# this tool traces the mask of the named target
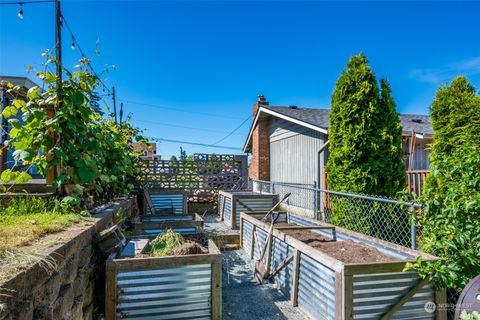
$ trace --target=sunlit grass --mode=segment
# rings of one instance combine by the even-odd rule
[[[45,199],[30,197],[24,197],[13,200],[8,206],[0,206],[0,256],[4,256],[7,251],[14,251],[18,247],[29,243],[47,234],[62,231],[74,223],[80,221],[81,217],[74,209],[56,199]]]

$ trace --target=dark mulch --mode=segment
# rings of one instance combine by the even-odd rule
[[[184,242],[181,246],[174,249],[172,251],[169,255],[174,256],[186,255],[193,254],[203,254],[208,253],[208,250],[204,248],[199,244],[196,242],[190,241]]]
[[[196,242],[203,245],[207,245],[208,241],[208,238],[206,234],[202,232],[192,235],[184,235],[183,237],[185,241],[189,241]]]
[[[334,241],[329,238],[313,232],[304,230],[283,230],[283,232],[309,245],[310,246],[319,250],[340,261],[347,263],[358,263],[383,262],[398,261],[398,259],[388,256],[380,252],[376,249],[362,243],[355,242],[351,240],[339,241]]]

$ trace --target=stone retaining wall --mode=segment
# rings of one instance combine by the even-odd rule
[[[39,243],[51,241],[52,245],[45,251],[44,258],[35,260],[30,265],[13,269],[7,265],[0,272],[8,272],[7,277],[3,274],[4,281],[0,282],[0,320],[35,319],[92,319],[95,312],[103,312],[104,274],[105,257],[96,248],[95,239],[99,232],[112,225],[115,219],[119,219],[119,208],[123,214],[128,216],[139,212],[135,197],[113,203],[100,209],[94,217],[89,219],[64,231],[41,238]]]

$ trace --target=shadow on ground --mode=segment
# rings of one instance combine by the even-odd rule
[[[222,319],[250,320],[265,319],[263,320],[280,319],[303,320],[308,318],[296,308],[292,307],[289,301],[271,284],[258,285],[252,279],[254,264],[249,259],[242,250],[224,252],[222,268],[222,280],[223,284],[222,293]]]

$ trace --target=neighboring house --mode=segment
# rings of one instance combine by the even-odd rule
[[[247,139],[245,143],[243,151],[252,154],[249,170],[249,177],[260,180],[308,184],[314,184],[325,189],[325,165],[328,160],[328,149],[329,109],[300,108],[295,106],[285,107],[269,105],[264,96],[259,96],[257,101],[253,106],[253,122]],[[433,141],[433,132],[428,115],[399,114],[403,131],[403,138],[404,160],[407,170],[427,170],[429,166],[429,151],[426,146]]]
[[[156,142],[139,143],[133,142],[132,145],[136,151],[142,153],[142,159],[145,160],[161,160],[161,156],[157,154],[157,149]]]
[[[0,105],[1,107],[0,112],[1,124],[0,143],[3,147],[4,141],[9,140],[10,125],[9,127],[8,121],[1,116],[1,113],[5,107],[10,105],[15,98],[27,99],[25,96],[15,97],[7,92],[7,84],[10,83],[16,86],[24,86],[27,90],[33,87],[38,86],[35,82],[25,77],[8,76],[4,76],[0,75]],[[10,169],[14,167],[13,151],[11,149],[8,154],[2,152],[0,156],[0,172],[3,172],[6,168]],[[34,167],[26,171],[32,175],[38,174],[37,170]],[[21,115],[19,112],[16,117],[21,121]]]

